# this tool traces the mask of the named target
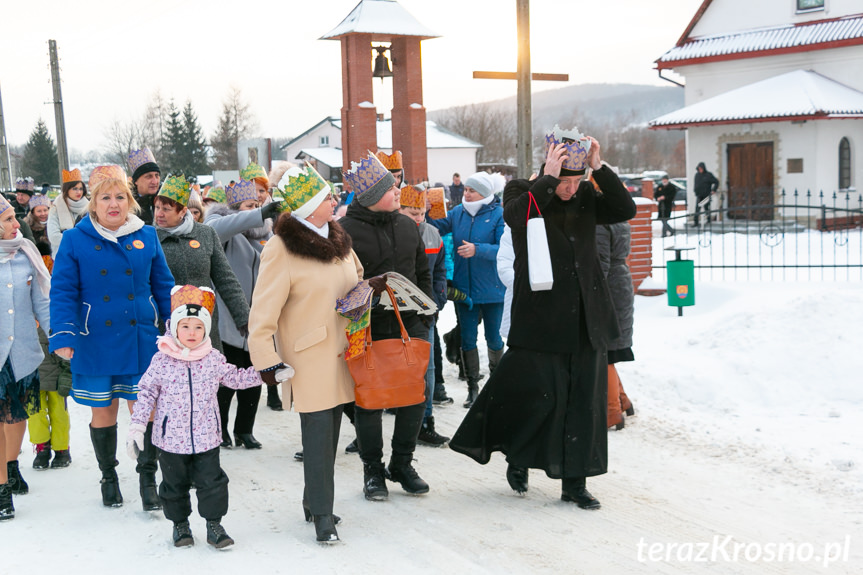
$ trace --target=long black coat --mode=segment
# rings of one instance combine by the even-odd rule
[[[432,278],[424,243],[415,221],[397,212],[374,212],[354,201],[339,223],[351,237],[354,251],[363,266],[365,279],[393,271],[403,275],[433,299]],[[376,305],[371,314],[372,340],[396,337],[399,333],[399,327],[394,313]],[[402,313],[403,322],[411,337],[428,337],[428,329],[417,317],[415,312]]]

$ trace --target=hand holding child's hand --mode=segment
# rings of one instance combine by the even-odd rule
[[[139,424],[132,424],[130,427],[126,442],[127,452],[130,458],[137,460],[140,452],[144,450],[144,433],[147,428]]]

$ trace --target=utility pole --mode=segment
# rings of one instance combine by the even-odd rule
[[[11,165],[7,143],[4,117],[2,103],[2,95],[0,95],[0,191],[9,191],[12,189],[11,172]]]
[[[517,34],[518,38],[517,77],[517,172],[519,178],[527,178],[531,175],[533,163],[532,140],[532,110],[531,87],[530,36],[529,0],[516,0],[517,6]]]
[[[62,101],[60,77],[56,41],[54,40],[49,40],[49,50],[53,92],[53,100],[55,115],[58,160],[60,171],[68,170],[69,166],[63,109]]]

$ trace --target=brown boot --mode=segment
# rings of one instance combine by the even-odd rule
[[[632,403],[625,392],[621,381],[618,385],[619,389],[620,403],[620,409],[628,416],[634,416],[634,408]]]
[[[613,364],[608,364],[608,397],[607,420],[607,426],[610,430],[613,426],[617,430],[623,429],[625,424],[623,415],[620,405],[620,381],[615,368]]]

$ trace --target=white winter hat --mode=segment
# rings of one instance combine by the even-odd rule
[[[484,172],[478,172],[467,178],[464,183],[465,187],[471,188],[485,198],[492,194],[494,190],[494,183],[488,173]]]

